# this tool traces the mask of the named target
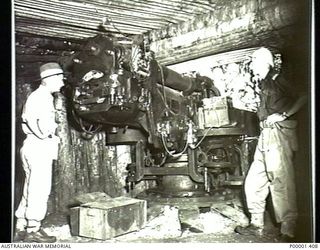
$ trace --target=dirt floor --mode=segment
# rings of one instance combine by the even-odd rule
[[[245,225],[249,222],[241,207],[234,204],[218,205],[205,209],[201,209],[194,207],[190,207],[181,209],[174,206],[164,205],[154,205],[148,208],[148,213],[146,226],[142,229],[138,231],[132,232],[106,240],[96,239],[72,235],[70,227],[69,218],[67,214],[53,214],[49,215],[43,225],[46,232],[57,237],[57,242],[66,243],[127,243],[131,242],[138,243],[267,243],[280,242],[278,237],[279,232],[278,228],[267,218],[266,228],[270,234],[268,237],[252,236],[243,236],[234,232],[234,228],[238,225]]]
[[[246,226],[249,222],[244,210],[243,204],[238,197],[226,202],[216,202],[208,206],[200,207],[194,203],[185,203],[181,206],[152,202],[147,203],[147,220],[143,228],[137,231],[130,232],[110,239],[101,240],[103,239],[81,236],[75,232],[71,222],[70,211],[63,213],[49,213],[43,223],[44,230],[50,235],[57,236],[57,243],[157,243],[281,243],[279,236],[279,225],[275,224],[271,215],[267,212],[265,218],[265,229],[268,233],[267,236],[244,236],[234,232],[235,227],[238,225]],[[76,201],[81,203],[79,205],[89,202],[102,200],[110,198],[103,193],[93,193],[78,197]],[[302,237],[297,237],[296,242],[310,242],[302,233]],[[97,226],[97,230],[101,229],[101,224]],[[78,226],[78,221],[74,221]]]

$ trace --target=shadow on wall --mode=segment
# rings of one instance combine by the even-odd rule
[[[313,119],[310,108],[311,102],[311,96],[309,96],[308,102],[293,118],[298,120],[297,134],[298,138],[299,148],[295,156],[295,168],[296,178],[297,198],[299,215],[297,229],[297,237],[303,241],[307,242],[312,240],[312,223],[313,219],[312,212],[313,208],[312,193],[312,178],[311,149],[311,119]],[[307,35],[302,32],[302,37],[299,46],[295,47],[288,47],[284,52],[284,58],[292,67],[292,84],[296,93],[299,95],[304,94],[311,93],[309,52],[307,44]]]

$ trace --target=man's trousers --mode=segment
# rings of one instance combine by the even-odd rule
[[[245,182],[245,190],[247,205],[248,209],[252,216],[265,213],[266,199],[270,191],[274,209],[275,217],[278,223],[291,221],[295,221],[298,214],[297,210],[296,197],[295,177],[293,159],[293,154],[297,149],[296,124],[292,121],[284,122],[268,127],[261,122],[260,125],[262,129],[256,149],[253,162],[248,172]]]

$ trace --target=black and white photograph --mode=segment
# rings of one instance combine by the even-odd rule
[[[242,243],[286,243],[316,248],[314,129],[313,42],[313,4],[310,0],[52,0],[12,0],[12,101],[12,216],[11,243],[39,243],[52,248],[70,248],[71,243]]]

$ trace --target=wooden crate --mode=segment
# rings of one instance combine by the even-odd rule
[[[199,113],[204,112],[200,114],[201,118],[201,122],[199,119],[199,122],[200,128],[219,127],[221,127],[230,124],[229,113],[228,101],[227,97],[213,97],[209,98],[204,98],[203,100],[204,104],[203,108],[199,109]]]
[[[103,240],[109,239],[117,236],[142,229],[145,225],[147,220],[147,204],[145,200],[142,200],[125,197],[116,197],[118,198],[113,198],[102,201],[86,203],[71,209],[70,223],[71,225],[71,234],[76,235]]]

